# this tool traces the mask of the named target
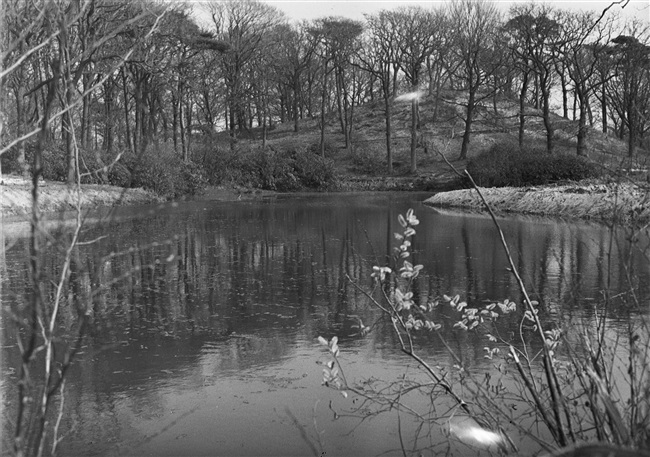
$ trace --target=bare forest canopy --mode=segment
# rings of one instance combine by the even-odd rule
[[[56,176],[71,183],[84,174],[100,175],[112,165],[162,148],[186,163],[198,160],[195,148],[204,138],[227,134],[231,142],[257,134],[263,137],[280,123],[291,123],[293,131],[300,132],[302,120],[317,119],[321,128],[321,153],[325,155],[325,123],[338,125],[348,147],[354,134],[356,107],[371,102],[381,104],[385,113],[387,171],[392,172],[391,111],[394,99],[401,94],[416,93],[412,98],[412,168],[414,172],[418,128],[418,94],[439,101],[445,91],[463,92],[457,113],[464,133],[459,157],[465,158],[478,108],[500,95],[519,101],[518,126],[521,145],[531,106],[537,108],[544,122],[548,153],[554,150],[555,128],[550,114],[577,120],[577,155],[587,155],[586,139],[591,127],[626,140],[630,156],[648,145],[650,102],[650,31],[647,23],[618,17],[623,2],[615,2],[605,11],[575,11],[533,3],[516,3],[505,15],[491,2],[480,0],[455,0],[429,8],[409,6],[366,15],[363,22],[332,16],[295,24],[272,5],[257,1],[183,2],[90,0],[86,1],[5,0],[0,3],[2,22],[1,33],[0,150],[4,171],[24,172],[56,166]],[[42,164],[31,163],[36,149],[43,151]]]

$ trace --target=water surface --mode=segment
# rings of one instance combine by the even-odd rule
[[[328,357],[316,338],[339,336],[346,376],[350,382],[397,381],[405,371],[416,378],[427,379],[397,349],[395,338],[385,321],[363,338],[358,329],[359,318],[368,325],[381,316],[349,278],[363,288],[370,288],[372,265],[389,265],[396,245],[397,215],[413,207],[421,221],[414,242],[414,262],[425,266],[415,286],[416,300],[424,304],[442,296],[459,294],[473,306],[507,298],[520,302],[521,296],[491,221],[482,215],[439,212],[420,203],[426,194],[375,194],[307,195],[248,202],[199,202],[120,209],[108,219],[91,214],[81,238],[94,243],[81,247],[73,267],[79,286],[74,293],[90,303],[93,323],[65,388],[65,430],[69,432],[61,446],[61,455],[321,455],[401,455],[400,432],[408,450],[432,454],[474,455],[476,451],[449,441],[449,410],[431,411],[425,398],[410,399],[433,419],[423,431],[408,415],[394,411],[359,420],[377,409],[322,386],[322,364]],[[591,326],[604,288],[623,297],[632,277],[640,298],[650,297],[646,242],[629,245],[626,233],[595,224],[512,217],[500,220],[514,259],[533,297],[540,301],[546,322],[573,320]],[[28,245],[15,224],[7,224],[2,272],[2,302],[5,309],[24,300],[28,278]],[[2,393],[7,418],[15,408],[15,383],[19,357],[6,316],[3,321]],[[459,333],[442,316],[444,334],[464,355],[464,365],[489,374],[494,365],[483,357],[484,342]],[[451,371],[455,362],[437,339],[423,338],[420,350],[433,363]],[[48,274],[56,278],[59,254],[53,244],[45,261]],[[613,312],[624,327],[629,311],[620,300]],[[62,328],[76,320],[74,309],[63,309]],[[51,232],[62,237],[70,230],[66,225]]]

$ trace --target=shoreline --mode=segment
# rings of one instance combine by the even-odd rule
[[[337,189],[328,192],[413,191],[432,193],[459,187],[455,181],[441,178],[437,176],[432,179],[422,176],[410,177],[406,176],[386,177],[362,177],[356,176],[342,179]],[[143,189],[127,189],[110,185],[82,184],[80,196],[81,207],[85,210],[102,207],[141,205],[161,203],[166,201],[154,193]],[[11,217],[28,217],[31,213],[31,181],[24,177],[13,175],[1,175],[0,180],[0,215]],[[263,199],[281,195],[289,195],[294,194],[260,189],[250,189],[237,186],[209,186],[199,195],[175,201],[200,200],[231,202]],[[41,181],[39,202],[42,214],[58,213],[75,209],[76,196],[73,189],[63,182]]]
[[[479,188],[485,199],[495,212],[553,217],[612,223],[635,224],[646,224],[650,222],[650,193],[632,184],[585,182],[578,182],[569,184],[538,186],[522,188],[505,187],[499,188]],[[436,208],[451,208],[466,209],[488,213],[477,192],[473,189],[464,189],[438,193],[424,201],[426,205]]]
[[[494,211],[503,214],[519,214],[595,221],[607,223],[640,224],[650,223],[650,191],[628,183],[606,183],[595,181],[585,181],[558,185],[536,186],[521,188],[506,187],[500,188],[480,188],[481,192]],[[104,207],[129,206],[162,203],[162,199],[153,193],[142,189],[128,189],[107,185],[81,184],[80,200],[82,209],[90,209]],[[28,216],[31,212],[31,183],[27,179],[12,175],[5,175],[0,178],[0,213],[4,216],[13,217]],[[418,191],[434,193],[431,197],[424,200],[423,204],[436,208],[451,208],[486,213],[485,207],[474,189],[445,190],[445,184],[438,187]],[[41,211],[45,214],[71,210],[75,208],[76,195],[64,182],[41,182]],[[222,186],[210,186],[199,196],[189,199],[228,202],[257,200],[286,194],[274,191]],[[339,192],[354,192],[414,190],[397,188],[392,181],[379,178],[345,180]]]
[[[109,207],[158,203],[163,201],[153,193],[142,189],[127,189],[108,185],[82,184],[80,194],[76,195],[75,188],[60,182],[41,181],[40,186],[39,204],[42,214],[56,213],[74,210],[78,201],[82,209],[90,209],[100,207]],[[0,212],[3,216],[16,217],[25,216],[30,217],[32,208],[31,182],[25,178],[13,175],[2,175],[0,179]]]

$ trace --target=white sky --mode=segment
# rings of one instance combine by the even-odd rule
[[[263,0],[285,12],[290,19],[297,21],[304,20],[310,20],[326,16],[341,16],[362,21],[364,13],[373,13],[383,9],[391,10],[403,5],[419,5],[425,7],[444,4],[445,0]],[[545,2],[565,9],[581,9],[601,11],[609,5],[611,1],[595,0],[588,0],[566,1],[556,0]],[[622,11],[623,16],[631,18],[635,17],[650,23],[650,0],[631,0]],[[514,1],[497,0],[496,2],[501,5],[505,12]],[[615,6],[611,9],[621,10],[620,6]]]

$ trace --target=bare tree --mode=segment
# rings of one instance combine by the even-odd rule
[[[448,12],[453,32],[453,50],[457,59],[461,62],[457,70],[459,79],[463,81],[465,89],[469,92],[465,114],[465,129],[459,159],[466,159],[468,151],[476,108],[483,98],[489,97],[489,93],[478,93],[482,89],[489,90],[486,83],[500,68],[504,62],[504,58],[498,45],[497,35],[500,18],[494,3],[484,0],[455,0],[450,3]]]
[[[246,78],[263,42],[264,35],[271,32],[276,26],[284,21],[284,17],[278,9],[264,3],[254,0],[243,2],[232,0],[227,0],[223,2],[212,2],[207,5],[212,21],[213,30],[217,38],[221,39],[229,45],[229,50],[222,57],[222,69],[227,91],[228,117],[228,125],[231,136],[236,137],[237,131],[247,128],[246,104],[250,101],[251,95]]]
[[[438,27],[442,16],[433,11],[418,7],[403,7],[396,10],[393,14],[393,18],[395,25],[396,42],[399,49],[399,57],[396,61],[400,69],[403,73],[414,94],[418,93],[424,64],[440,43],[436,40]],[[411,119],[410,172],[414,174],[417,170],[417,152],[419,123],[419,97],[414,95],[411,99]]]
[[[637,22],[628,25],[626,32],[611,40],[612,45],[607,49],[615,63],[614,74],[607,84],[608,100],[620,123],[619,134],[620,138],[624,138],[624,133],[627,129],[628,149],[628,155],[632,158],[640,140],[644,135],[648,121],[648,114],[650,110],[650,46],[648,42],[648,27]]]
[[[70,97],[63,97],[62,103],[56,103],[62,87],[74,72],[76,63],[86,55],[64,55],[67,51],[65,33],[69,32],[93,5],[83,4],[78,9],[64,10],[65,4],[48,1],[33,2],[36,21],[31,23],[40,40],[26,41],[29,35],[20,35],[5,42],[7,51],[12,53],[10,64],[2,67],[0,92],[4,92],[7,79],[35,58],[47,59],[51,68],[51,74],[40,86],[46,94],[40,105],[40,117],[35,126],[25,133],[2,142],[0,155],[31,138],[38,138],[32,152],[32,199],[29,250],[30,263],[29,284],[23,305],[12,310],[15,326],[16,339],[21,358],[18,380],[17,412],[14,418],[13,453],[17,456],[55,454],[61,437],[57,435],[62,408],[59,408],[57,421],[52,421],[53,407],[58,400],[60,407],[63,401],[61,394],[66,376],[84,335],[91,298],[88,290],[74,290],[74,268],[82,226],[80,191],[81,176],[78,160],[79,137],[73,121],[68,124],[75,174],[75,223],[67,239],[48,239],[48,243],[56,243],[63,255],[58,278],[45,278],[43,264],[46,235],[40,210],[40,181],[43,171],[43,153],[50,138],[51,123],[83,105],[83,98],[99,88],[104,81],[97,81],[80,94]],[[140,21],[146,24],[147,18],[154,17],[152,31],[165,11],[164,7],[142,3],[134,10],[133,21],[122,25],[126,27]],[[75,325],[62,335],[60,328],[60,316],[65,308],[78,315]],[[119,28],[88,43],[90,48],[98,48],[115,37]],[[123,64],[134,50],[130,49],[120,56],[113,71]],[[49,52],[40,55],[44,49]]]
[[[397,45],[396,25],[391,11],[383,10],[378,13],[366,16],[366,22],[367,34],[365,38],[366,42],[359,49],[358,58],[359,64],[363,70],[373,75],[380,83],[382,96],[384,103],[384,110],[386,145],[387,173],[392,174],[393,168],[391,111],[393,92],[393,79],[396,75],[392,71],[393,62],[400,61],[400,51]]]
[[[328,83],[330,73],[334,72],[335,80],[335,93],[342,133],[345,135],[346,147],[351,143],[349,135],[351,120],[349,116],[350,112],[350,97],[348,85],[345,76],[345,71],[350,65],[349,59],[354,53],[358,38],[364,29],[362,23],[341,17],[328,17],[316,20],[309,30],[319,43],[317,50],[320,61],[322,80],[320,124],[321,128],[320,151],[322,156],[325,157],[325,133],[326,101],[330,94]]]
[[[595,12],[580,12],[576,13],[562,12],[559,17],[562,23],[562,45],[559,49],[560,57],[564,63],[568,76],[572,83],[574,95],[577,102],[579,112],[578,119],[577,148],[577,155],[586,155],[587,121],[590,108],[590,99],[603,81],[595,77],[600,59],[600,54],[604,53],[604,46],[608,38],[608,31],[612,29],[609,21],[597,21],[597,16]]]
[[[435,26],[433,31],[433,48],[431,53],[426,60],[426,67],[428,79],[428,90],[429,96],[434,96],[435,102],[434,111],[432,115],[432,122],[437,122],[440,100],[440,96],[443,85],[450,80],[453,70],[454,61],[450,58],[451,52],[451,42],[449,20],[443,11],[436,11]]]
[[[300,120],[302,116],[304,72],[312,65],[317,42],[307,30],[307,23],[296,26],[282,25],[277,29],[278,37],[277,45],[272,61],[277,73],[292,92],[291,103],[291,113],[294,123],[294,132],[300,132]]]
[[[518,46],[512,48],[517,56],[521,65],[525,68],[525,72],[532,71],[541,94],[542,108],[542,116],[546,130],[547,152],[552,153],[555,145],[554,138],[554,128],[551,116],[551,91],[556,73],[556,66],[560,56],[559,51],[561,47],[561,26],[557,19],[558,11],[546,6],[531,3],[521,6],[515,6],[511,10],[507,29],[511,35],[518,42]],[[524,87],[520,96],[520,142],[522,137],[523,125],[523,105]]]

